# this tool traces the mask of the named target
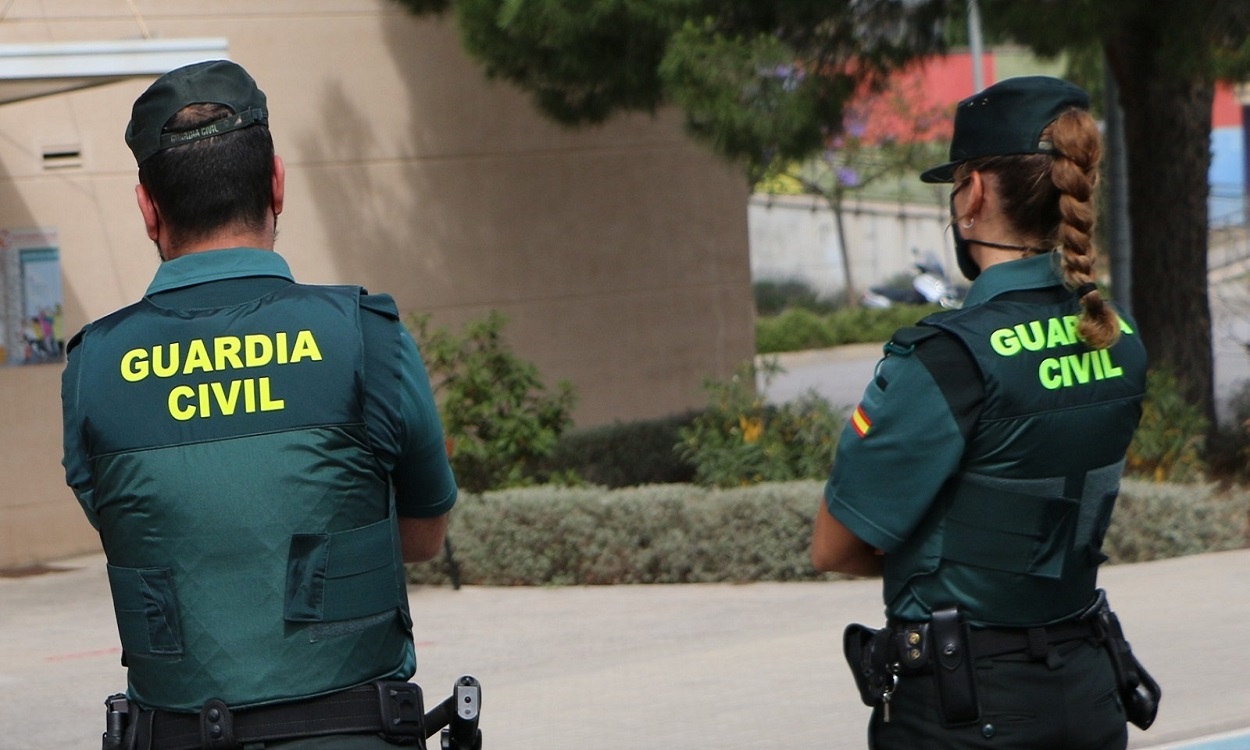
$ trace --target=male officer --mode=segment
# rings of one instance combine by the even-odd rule
[[[274,247],[276,221],[284,202],[284,165],[273,151],[265,96],[245,69],[229,61],[209,61],[160,76],[135,102],[125,138],[139,165],[138,207],[162,261],[142,300],[86,326],[71,342],[62,384],[66,478],[103,542],[128,679],[128,697],[113,713],[127,712],[129,746],[157,750],[210,747],[373,748],[414,740],[420,731],[413,684],[415,658],[402,562],[428,559],[439,553],[456,490],[427,373],[389,295],[369,295],[358,287],[298,285]]]

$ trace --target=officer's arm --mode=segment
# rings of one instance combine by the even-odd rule
[[[812,564],[818,571],[837,572],[866,577],[882,575],[882,558],[879,551],[857,537],[845,526],[831,515],[825,503],[821,502],[815,521],[811,552]]]
[[[421,518],[399,517],[399,525],[403,557],[404,561],[411,563],[427,561],[437,556],[443,548],[448,522],[448,514],[444,514],[433,518]]]
[[[928,512],[946,480],[958,469],[966,442],[979,412],[982,390],[975,364],[954,338],[921,331],[928,336],[915,346],[890,348],[840,438],[834,464],[816,520],[811,555],[816,568],[861,575],[879,574],[883,562],[877,551],[896,552]]]
[[[67,347],[67,364],[62,376],[63,444],[63,456],[62,463],[65,469],[66,481],[73,491],[93,527],[99,529],[99,521],[94,504],[94,484],[81,432],[81,419],[78,407],[80,349],[81,333],[73,338]]]
[[[403,555],[408,563],[436,558],[444,543],[448,522],[447,515],[456,501],[457,489],[444,444],[442,428],[426,370],[414,343],[400,322],[394,301],[388,295],[367,295],[362,298],[362,325],[365,341],[365,408],[371,443],[390,471]]]

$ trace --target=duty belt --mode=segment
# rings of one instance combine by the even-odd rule
[[[382,734],[394,742],[423,744],[426,736],[423,727],[424,710],[420,688],[416,684],[394,681],[380,681],[323,696],[292,702],[232,710],[219,700],[209,701],[195,714],[143,709],[135,715],[136,749],[146,750],[235,750],[249,743],[341,734]]]
[[[890,701],[901,675],[932,674],[936,683],[944,727],[958,726],[978,721],[980,713],[974,664],[976,659],[1021,654],[1055,668],[1062,662],[1054,646],[1082,639],[1107,650],[1127,719],[1144,731],[1155,719],[1162,690],[1132,653],[1118,619],[1107,603],[1105,591],[1098,589],[1093,603],[1078,617],[1052,625],[1026,628],[970,628],[955,607],[932,611],[929,623],[894,622],[879,630],[853,622],[843,632],[843,651],[864,704],[882,709],[884,723],[890,721]]]
[[[1052,658],[1052,646],[1070,641],[1084,639],[1099,639],[1100,634],[1092,621],[1084,619],[1074,619],[1048,626],[1025,628],[968,628],[968,642],[972,658],[988,658],[1026,652],[1033,660],[1044,661]],[[891,646],[887,651],[887,662],[891,654],[905,673],[919,673],[927,671],[932,667],[930,648],[933,642],[928,631],[931,623],[891,623]]]

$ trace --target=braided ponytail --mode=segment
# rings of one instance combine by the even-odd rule
[[[1051,141],[1056,151],[1051,171],[1051,179],[1059,194],[1059,219],[1055,237],[1057,248],[1061,255],[1062,272],[1067,286],[1077,291],[1083,308],[1077,332],[1087,344],[1096,349],[1107,348],[1116,342],[1120,334],[1120,319],[1096,287],[1094,267],[1098,254],[1091,241],[1095,217],[1094,190],[1097,182],[1101,145],[1099,133],[1092,117],[1082,110],[1072,109],[1064,113],[1045,130],[1042,138]]]

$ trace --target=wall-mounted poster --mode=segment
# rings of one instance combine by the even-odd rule
[[[64,355],[63,302],[57,234],[55,229],[31,228],[27,229],[0,229],[0,323],[0,363],[11,365],[60,362]]]

